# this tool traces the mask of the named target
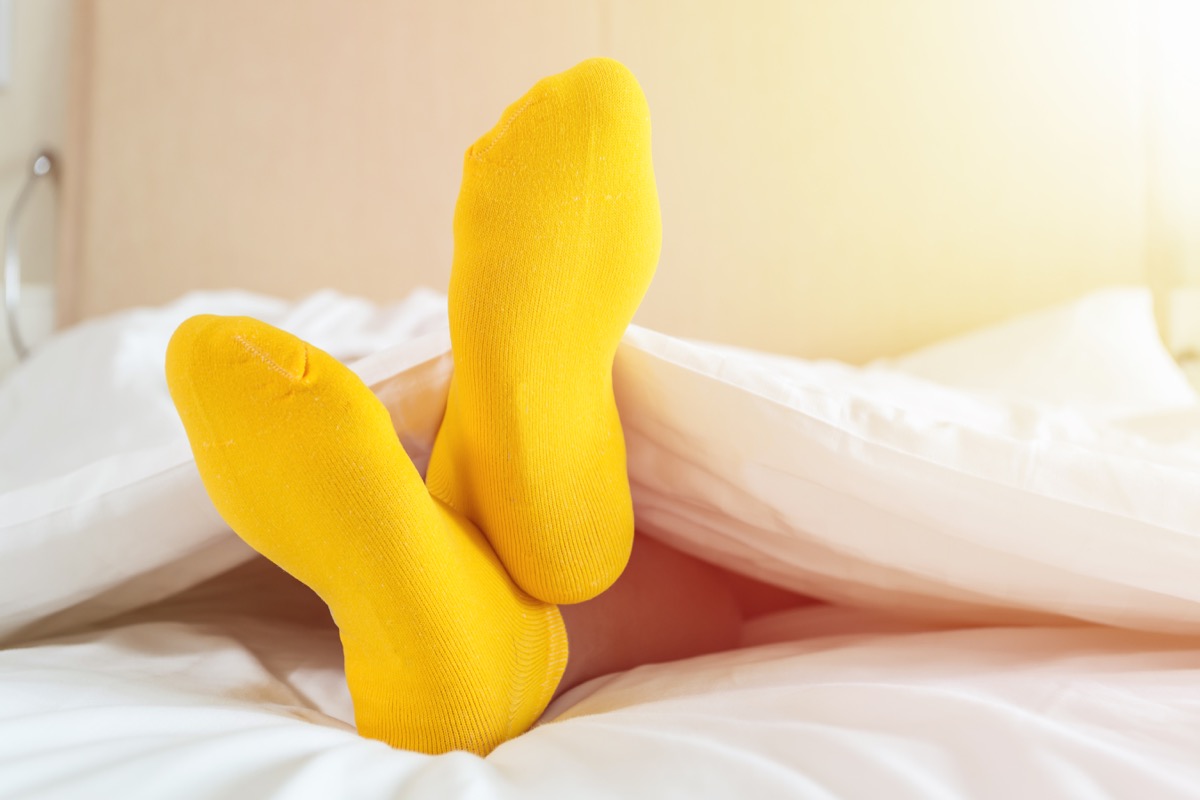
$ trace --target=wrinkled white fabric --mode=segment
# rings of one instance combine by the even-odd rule
[[[901,798],[1192,798],[1200,775],[1200,640],[1085,626],[921,630],[913,624],[854,609],[806,608],[760,620],[749,627],[744,649],[639,669],[587,683],[555,701],[542,724],[483,759],[461,753],[432,757],[395,750],[352,733],[336,632],[301,588],[262,562],[252,562],[231,575],[101,629],[0,652],[0,796],[50,798],[117,796],[124,798],[515,798]]]
[[[354,367],[386,404],[407,451],[422,468],[439,421],[451,368],[443,297],[425,292],[389,309],[326,292],[298,304],[238,293],[209,293],[88,323],[53,339],[0,386],[0,642],[0,796],[293,797],[322,796],[743,796],[838,797],[1189,796],[1200,777],[1200,492],[1197,398],[1156,339],[1147,291],[1117,288],[899,359],[862,368],[798,360],[679,340],[631,327],[614,370],[640,529],[707,560],[854,607],[806,610],[755,623],[742,650],[600,679],[558,699],[543,725],[482,760],[459,754],[434,759],[393,751],[353,735],[335,631],[304,591],[256,558],[224,527],[206,499],[161,378],[164,347],[173,326],[193,312],[245,313],[271,321],[348,360],[372,352]],[[1142,632],[1081,625],[1094,621]]]

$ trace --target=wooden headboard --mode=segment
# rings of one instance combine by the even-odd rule
[[[239,287],[293,298],[322,286],[391,301],[419,284],[445,289],[451,255],[450,224],[464,150],[537,78],[597,54],[619,58],[639,76],[651,105],[665,241],[659,273],[636,321],[667,332],[798,354],[860,360],[901,350],[1111,283],[1169,283],[1179,276],[1156,235],[1166,230],[1159,178],[1173,172],[1152,143],[1141,5],[1133,0],[860,0],[758,0],[747,4],[712,0],[471,0],[343,2],[339,0],[79,0],[69,143],[64,161],[66,211],[59,274],[60,317],[68,322],[131,305],[162,302],[191,289]]]

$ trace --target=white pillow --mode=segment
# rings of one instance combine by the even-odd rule
[[[809,362],[669,339],[648,330],[629,331],[614,375],[630,452],[629,466],[641,529],[701,558],[835,601],[936,618],[1017,623],[1056,614],[1121,626],[1176,632],[1200,633],[1200,449],[1194,437],[1144,439],[1104,419],[1172,420],[1196,405],[1196,396],[1155,335],[1149,294],[1144,288],[1108,291],[886,364],[857,368],[830,362]],[[1130,335],[1124,346],[1094,352],[1117,324]],[[1124,373],[1136,384],[1115,397],[1105,391]],[[1067,378],[1042,385],[1030,376],[1061,374]],[[923,372],[941,377],[940,386],[912,375]]]
[[[162,308],[132,310],[89,322],[55,336],[0,384],[0,640],[42,635],[80,625],[168,596],[246,561],[254,554],[227,529],[204,493],[183,430],[167,392],[163,367],[166,344],[176,325],[198,312],[254,316],[287,329],[345,360],[445,328],[445,296],[421,290],[399,304],[381,308],[363,300],[323,291],[295,304],[241,292],[196,292]]]
[[[1162,344],[1155,319],[1151,292],[1142,288],[1118,287],[1093,292],[1085,297],[930,346],[894,360],[877,362],[874,366],[895,370],[936,383],[1048,408],[1067,409],[1092,421],[1103,422],[1194,407],[1198,401],[1195,391]]]
[[[839,601],[940,618],[1015,622],[1057,615],[1154,630],[1200,632],[1200,452],[1194,446],[1149,441],[1067,410],[940,386],[882,366],[860,369],[689,343],[634,327],[625,336],[614,372],[640,529],[684,550],[782,585]],[[0,389],[0,444],[21,437],[20,425],[41,426],[27,446],[45,451],[28,473],[6,447],[0,468],[0,561],[0,636],[29,636],[69,627],[160,598],[236,564],[250,555],[210,509],[178,428],[154,416],[169,413],[164,387],[132,396],[102,379],[64,396],[54,378],[86,357],[142,381],[144,387],[159,386],[165,337],[184,314],[180,305],[148,313],[162,336],[128,354],[129,317],[108,320],[115,337],[108,351],[64,335],[45,375],[24,369],[15,406],[9,383]],[[427,297],[418,313],[398,316],[392,336],[435,327],[435,332],[366,358],[355,369],[388,405],[406,448],[422,467],[442,412],[451,363],[441,301]],[[165,440],[129,447],[103,431],[92,431],[107,455],[80,466],[70,454],[76,443],[54,435],[54,415],[77,420],[69,429],[87,435],[83,420],[96,406],[105,409],[107,427],[134,432],[162,424]],[[1116,354],[1106,370],[1138,369],[1147,386],[1172,387],[1177,376],[1155,340]],[[370,305],[346,300],[309,316],[309,327],[330,332],[330,319],[361,333],[375,329]],[[1164,390],[1133,403],[1142,417],[1180,408],[1180,392]],[[1117,304],[1122,312],[1149,325],[1144,292],[1134,291]],[[1069,356],[1056,341],[1011,340]],[[1023,354],[993,349],[987,355],[1001,362]],[[47,478],[55,462],[70,468]]]

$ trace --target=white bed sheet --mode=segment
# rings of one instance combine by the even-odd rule
[[[409,341],[356,367],[386,402],[414,460],[424,462],[448,371],[442,300],[426,293],[390,310],[326,293],[294,306],[266,298],[214,293],[96,323],[58,337],[0,390],[0,638],[0,797],[732,797],[1194,797],[1200,784],[1200,546],[1196,486],[1195,396],[1155,340],[1146,292],[1122,289],[896,362],[859,370],[675,342],[646,331],[630,331],[616,369],[640,521],[654,535],[726,565],[859,606],[807,608],[748,625],[743,649],[598,679],[558,699],[539,727],[482,759],[464,754],[430,757],[396,751],[354,735],[335,633],[321,605],[302,587],[239,545],[207,506],[162,386],[161,350],[174,323],[201,309],[267,317],[346,358]],[[791,483],[771,486],[763,434],[813,450],[810,464],[787,452]],[[1065,522],[1030,532],[975,524],[973,512],[1004,522],[1006,496],[1028,520]],[[721,402],[759,410],[729,439],[693,427],[723,423]],[[1026,456],[1020,481],[980,470],[996,452]],[[924,482],[945,475],[946,486],[905,485],[900,458]],[[1099,326],[1125,330],[1120,340],[1086,334]],[[1005,369],[971,371],[985,352]],[[1105,537],[1081,537],[1093,515]],[[970,506],[938,519],[942,502]],[[1084,624],[1090,619],[1141,631]]]
[[[0,652],[0,796],[9,797],[248,798],[407,797],[588,798],[592,797],[985,798],[1042,797],[1193,798],[1200,781],[1200,643],[1175,637],[1088,626],[914,630],[912,623],[851,609],[815,607],[778,615],[751,626],[744,650],[647,667],[585,684],[557,701],[539,727],[482,759],[464,754],[433,757],[397,751],[353,734],[335,630],[267,565],[252,562],[232,576],[98,630]]]

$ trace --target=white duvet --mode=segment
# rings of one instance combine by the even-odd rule
[[[795,360],[681,341],[633,327],[614,368],[640,529],[698,556],[838,603],[777,614],[746,625],[742,649],[601,678],[559,697],[538,727],[482,759],[460,753],[435,758],[399,751],[354,735],[337,637],[319,600],[240,544],[207,502],[162,381],[162,353],[173,326],[193,312],[248,313],[278,324],[349,360],[388,406],[405,447],[422,467],[438,421],[451,368],[442,297],[429,293],[388,309],[327,293],[297,304],[235,293],[193,294],[168,307],[116,315],[58,335],[0,387],[0,797],[797,797],[827,798],[1198,797],[1200,777],[1200,404],[1156,338],[1148,292],[1120,288],[867,369]]]

